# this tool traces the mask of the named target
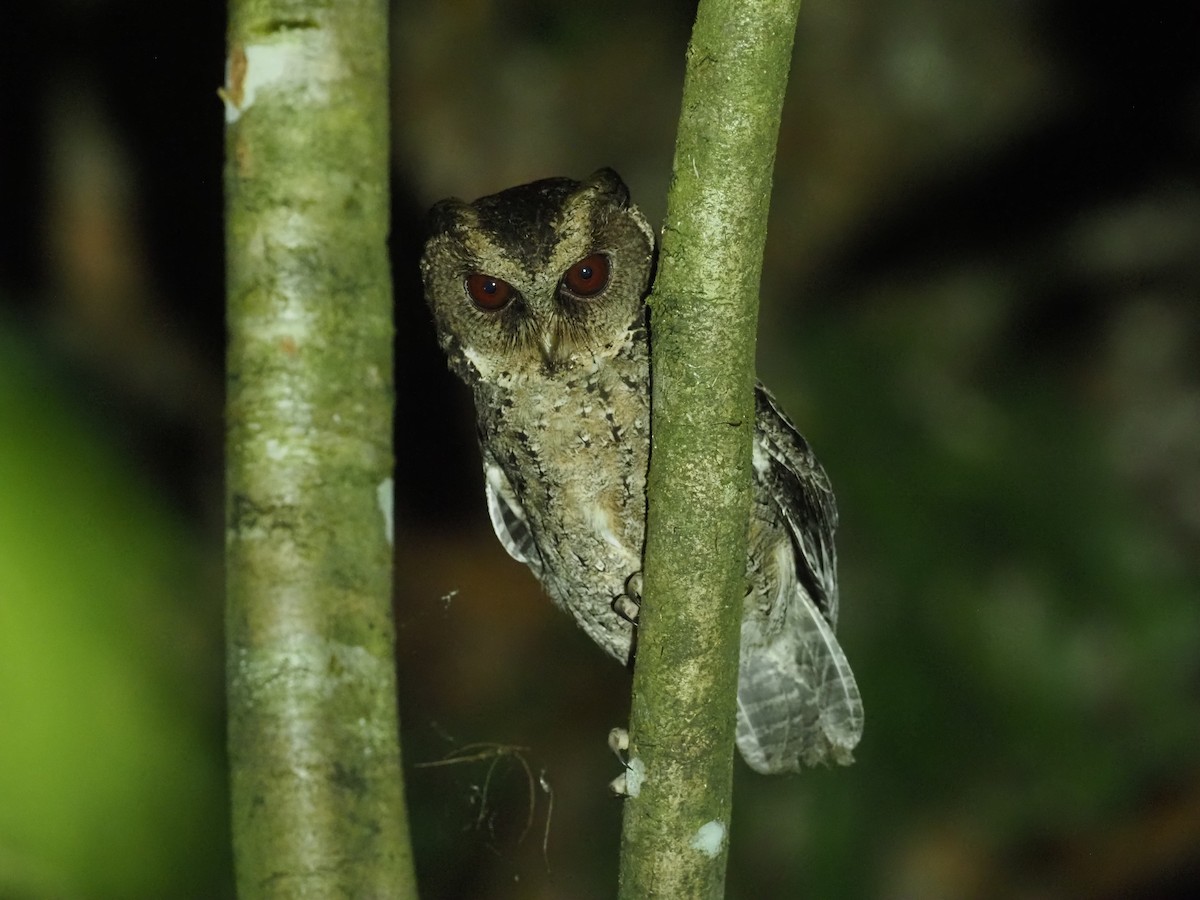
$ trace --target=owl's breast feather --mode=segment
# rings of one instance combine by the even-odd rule
[[[633,626],[613,609],[613,600],[624,593],[628,578],[640,570],[644,538],[645,481],[648,458],[648,399],[635,374],[616,366],[605,366],[582,372],[578,378],[520,379],[476,397],[481,437],[486,452],[503,470],[522,508],[541,560],[539,576],[546,591],[594,641],[620,660],[628,659]]]

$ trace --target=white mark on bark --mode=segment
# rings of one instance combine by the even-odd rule
[[[722,822],[713,819],[701,826],[697,831],[691,843],[691,848],[698,850],[711,860],[720,853],[724,843],[726,829]]]
[[[629,760],[625,773],[626,779],[625,783],[626,795],[632,798],[636,797],[640,794],[640,790],[646,779],[646,770],[644,762],[639,757],[634,757]]]
[[[381,481],[376,490],[378,506],[383,516],[385,535],[390,546],[394,546],[394,509],[393,480],[390,476]]]
[[[241,50],[245,57],[237,63],[244,66],[239,84],[235,84],[235,57],[231,54],[226,63],[226,88],[219,92],[224,102],[226,124],[233,124],[255,103],[261,91],[284,90],[297,95],[292,102],[315,104],[327,102],[329,97],[329,85],[338,75],[338,59],[328,35],[323,28],[288,30],[269,43],[248,44]]]

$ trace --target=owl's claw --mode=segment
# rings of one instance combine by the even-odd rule
[[[626,581],[624,593],[614,598],[612,605],[615,612],[624,618],[632,624],[637,625],[642,594],[643,579],[641,571],[633,573]]]
[[[608,745],[621,764],[624,770],[628,764],[624,754],[629,748],[629,736],[626,728],[616,727],[610,730],[608,737]],[[609,790],[614,796],[623,797],[628,796],[627,773],[623,771],[609,783]]]
[[[616,597],[613,602],[613,608],[616,613],[631,623],[636,625],[639,613],[639,604],[627,595],[623,594]]]
[[[626,761],[622,753],[628,750],[629,744],[629,735],[627,729],[619,727],[614,727],[609,733],[607,740],[609,748],[614,752],[620,762],[624,765]]]

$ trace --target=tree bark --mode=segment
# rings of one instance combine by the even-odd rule
[[[230,14],[225,110],[228,296],[227,429],[227,668],[234,844],[239,898],[416,898],[400,763],[392,612],[392,304],[389,257],[387,0],[347,0],[336,4],[286,0],[232,0]]]
[[[739,632],[745,587],[746,545],[751,496],[750,459],[754,421],[754,356],[759,284],[777,137],[800,0],[701,0],[688,52],[681,114],[657,279],[650,302],[652,357],[652,443],[643,603],[640,612],[620,867],[620,898],[717,898],[723,896],[730,818]]]

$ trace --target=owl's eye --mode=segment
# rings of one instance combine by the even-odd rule
[[[468,276],[465,282],[466,289],[474,304],[481,310],[491,312],[498,311],[506,307],[512,300],[516,293],[515,289],[506,281],[481,273],[475,273]]]
[[[573,294],[580,297],[590,297],[596,295],[605,288],[609,279],[610,268],[608,256],[597,252],[576,263],[563,274],[562,285]]]

